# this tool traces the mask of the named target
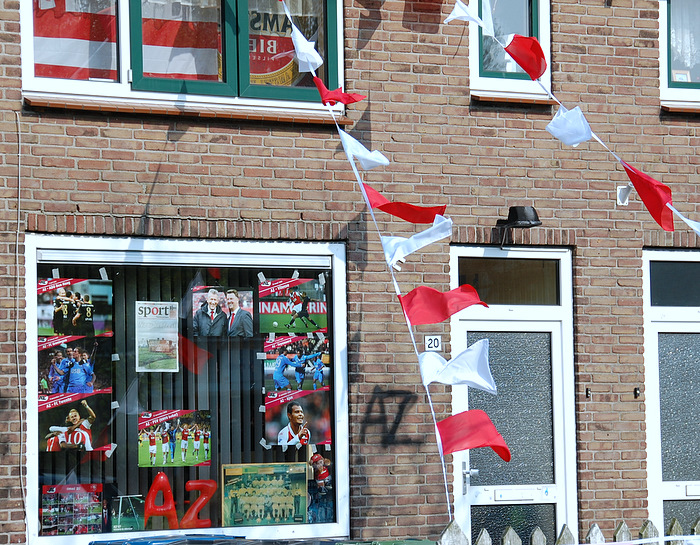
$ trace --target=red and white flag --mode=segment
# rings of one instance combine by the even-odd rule
[[[404,296],[399,296],[400,302],[412,325],[440,323],[459,311],[472,305],[477,304],[488,307],[479,297],[477,291],[472,286],[465,284],[453,290],[444,293],[428,286],[419,286]]]
[[[639,196],[642,200],[647,209],[656,222],[666,231],[674,231],[673,217],[673,213],[667,204],[672,204],[672,194],[670,188],[664,184],[654,179],[623,161],[620,161]]]

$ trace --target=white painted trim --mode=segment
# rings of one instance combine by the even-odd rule
[[[25,274],[27,349],[26,356],[27,448],[27,543],[42,545],[87,545],[92,542],[120,538],[142,538],[155,536],[155,532],[112,533],[75,536],[39,536],[38,451],[38,412],[33,408],[38,406],[38,356],[36,348],[38,342],[36,304],[37,262],[57,259],[76,262],[75,248],[80,248],[81,261],[85,263],[119,263],[118,258],[125,258],[123,262],[162,265],[172,264],[210,266],[233,265],[248,266],[252,263],[264,267],[270,266],[264,258],[270,254],[282,263],[280,268],[309,267],[332,269],[334,345],[333,361],[339,371],[332,373],[335,392],[335,436],[337,515],[337,523],[234,528],[212,528],[168,531],[169,535],[204,534],[217,534],[259,539],[306,539],[350,536],[350,512],[349,445],[341,439],[349,435],[347,351],[347,286],[345,245],[336,243],[254,242],[226,240],[183,240],[148,238],[117,238],[27,234],[25,238]],[[62,252],[73,257],[60,258]]]

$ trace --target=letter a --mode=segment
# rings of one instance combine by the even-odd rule
[[[176,509],[172,491],[169,481],[166,474],[162,472],[158,472],[148,492],[145,502],[144,515],[144,529],[147,525],[148,521],[151,516],[163,516],[168,519],[169,529],[179,529]],[[163,505],[156,505],[156,499],[159,492],[163,491]]]

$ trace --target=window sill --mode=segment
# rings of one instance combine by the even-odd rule
[[[529,93],[518,93],[502,91],[488,91],[470,90],[470,97],[481,102],[493,102],[542,105],[555,105],[556,101],[552,99],[548,96],[543,94]]]
[[[660,100],[660,106],[663,111],[674,113],[700,113],[700,102],[691,101],[669,100]]]
[[[26,104],[34,108],[68,109],[93,112],[147,115],[166,115],[212,119],[235,119],[255,121],[332,125],[336,122],[328,110],[281,107],[230,105],[218,105],[190,102],[136,100],[78,96],[65,94],[34,92],[24,92],[23,97]],[[338,124],[347,125],[353,123],[340,110],[334,110]]]

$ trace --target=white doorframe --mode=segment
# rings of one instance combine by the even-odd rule
[[[700,307],[667,307],[651,305],[651,288],[650,265],[651,261],[700,262],[700,252],[661,251],[648,250],[643,253],[643,289],[645,394],[646,412],[647,473],[647,489],[655,492],[648,495],[649,518],[661,533],[665,532],[663,506],[664,501],[683,500],[696,500],[700,503],[700,475],[697,481],[664,481],[662,471],[661,416],[660,381],[658,359],[659,333],[691,333],[700,334]]]
[[[507,503],[539,504],[552,503],[556,505],[556,534],[565,523],[577,539],[578,530],[575,415],[574,396],[572,258],[568,249],[508,249],[453,246],[450,251],[451,289],[458,287],[458,261],[460,257],[478,257],[559,260],[560,305],[552,306],[528,305],[493,305],[488,308],[472,306],[454,315],[451,320],[451,352],[453,357],[467,348],[466,331],[547,332],[551,333],[554,443],[555,467],[555,483],[542,483],[552,486],[536,487],[529,485],[510,487],[513,500]],[[467,536],[471,536],[470,505],[496,504],[494,493],[489,487],[468,487],[463,495],[463,463],[469,468],[469,453],[465,451],[453,454],[455,518]],[[456,414],[468,409],[468,387],[452,387],[452,413]]]

